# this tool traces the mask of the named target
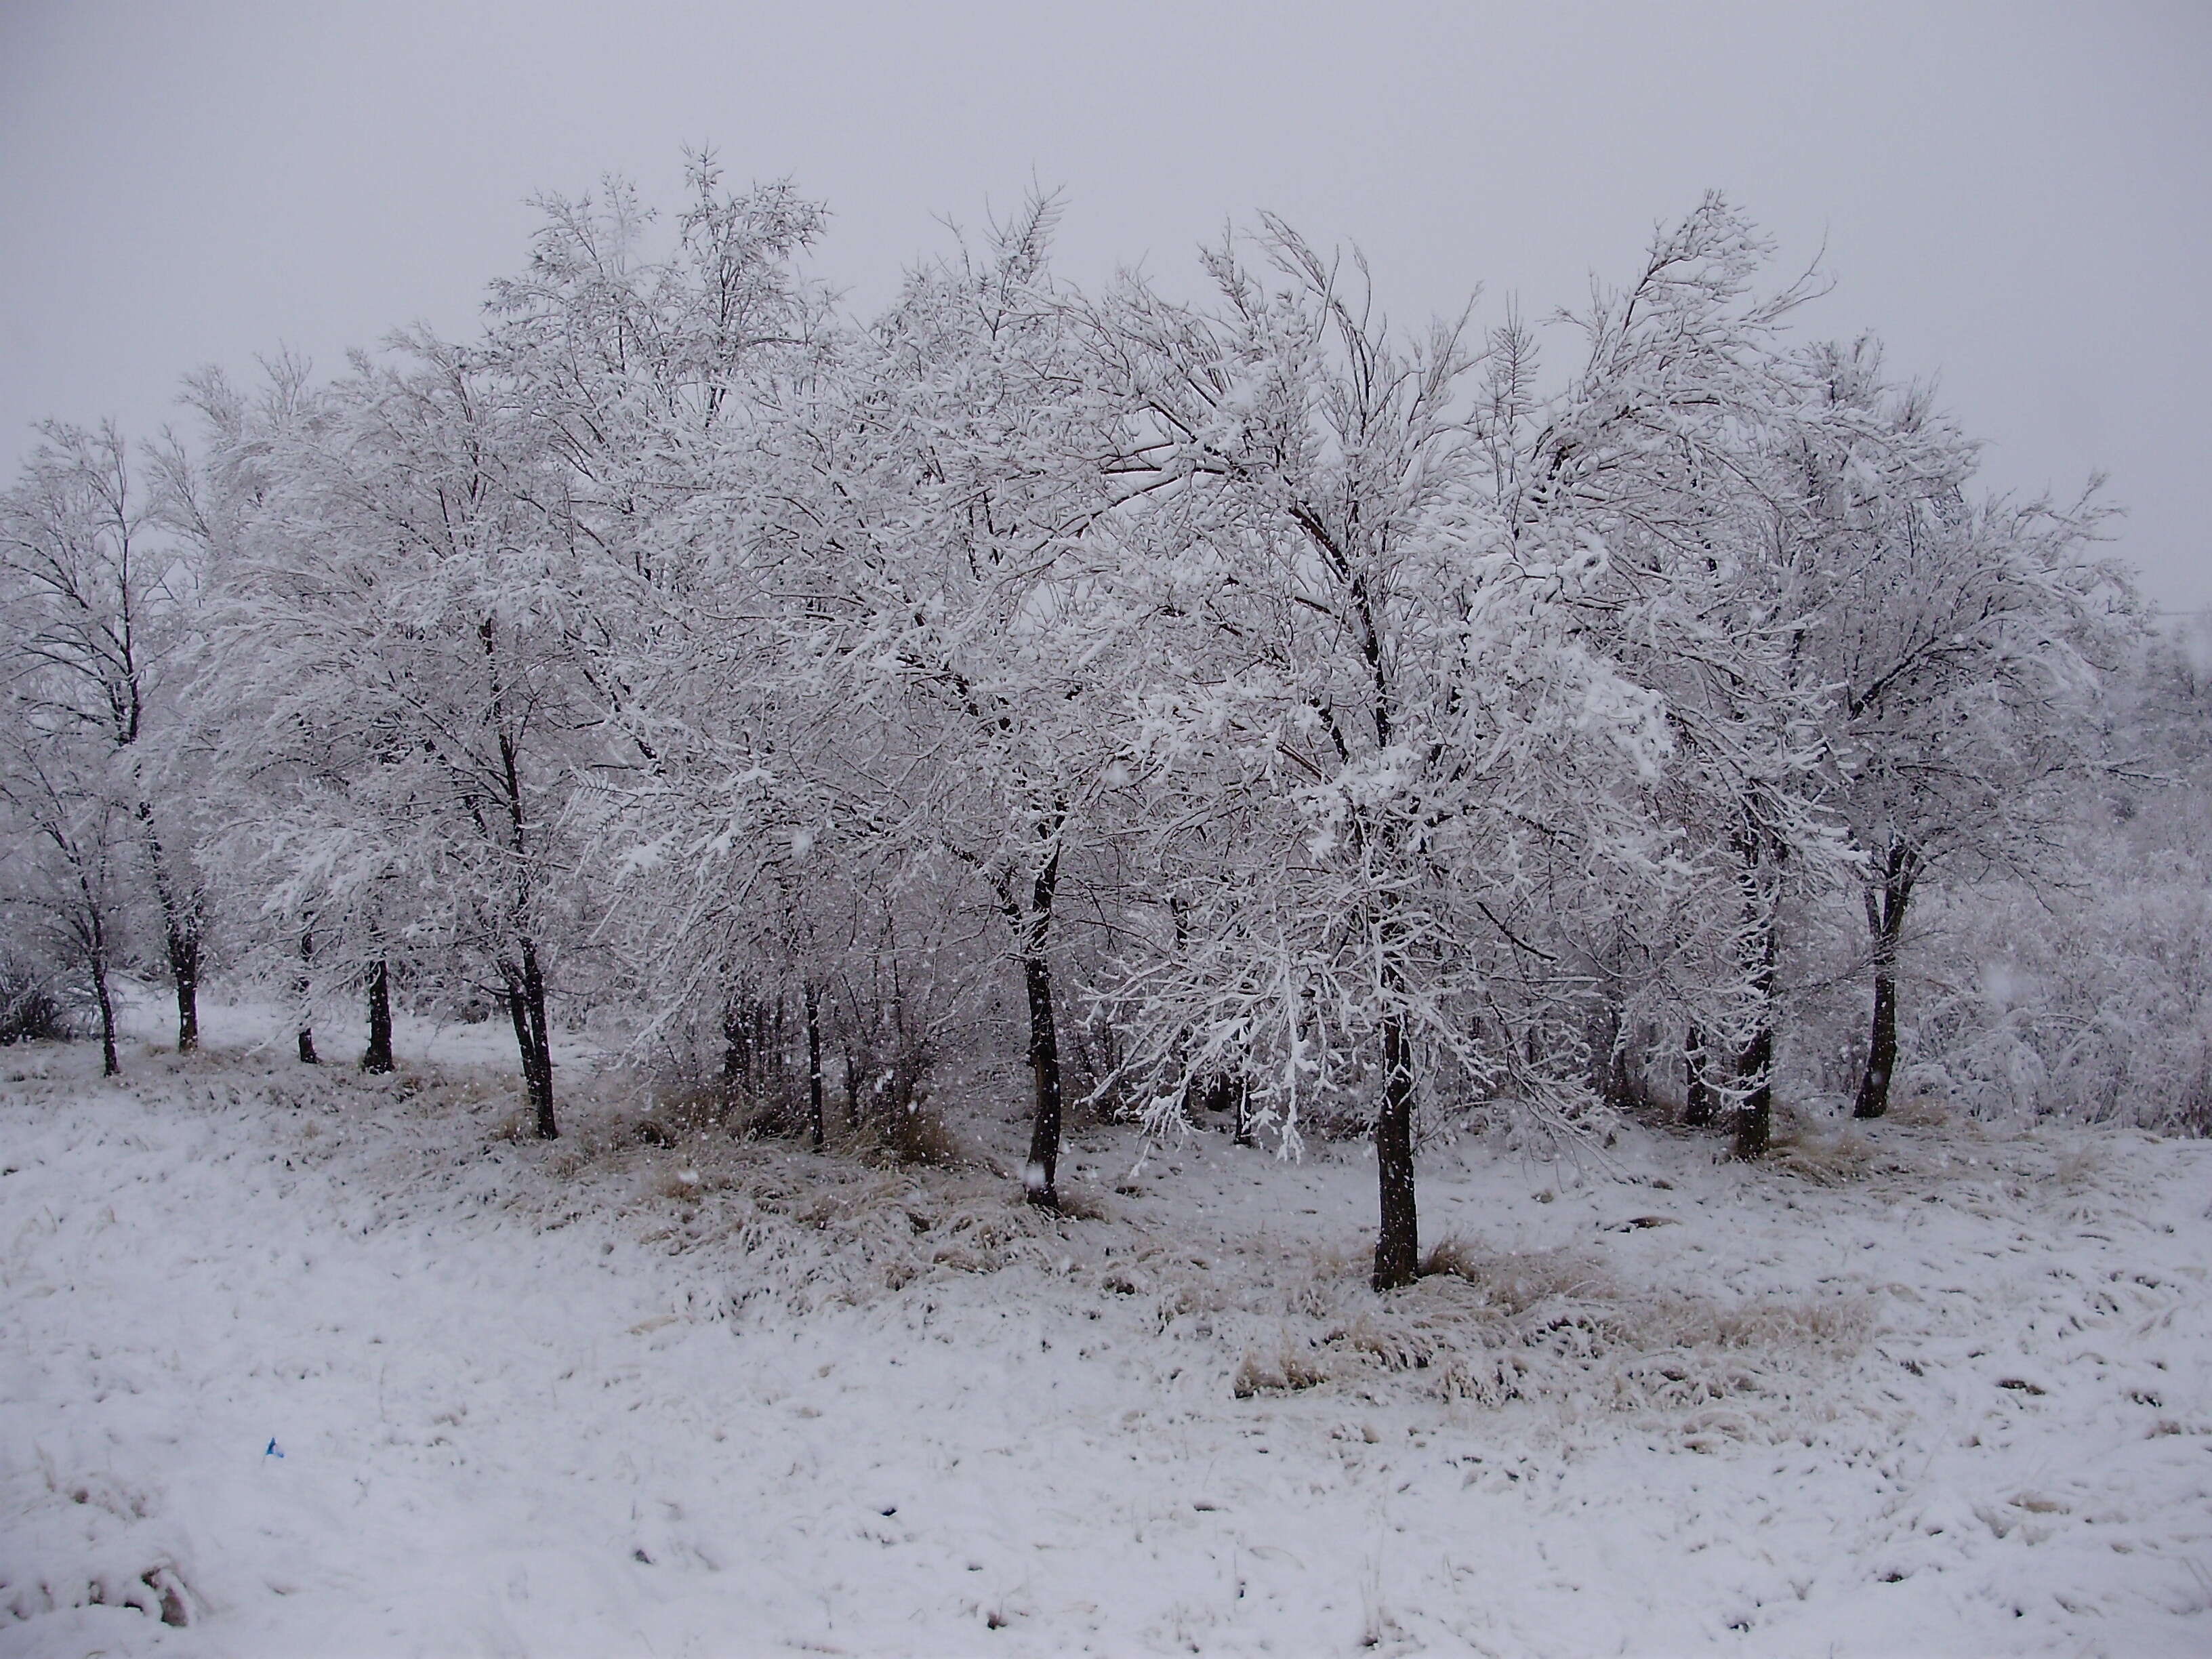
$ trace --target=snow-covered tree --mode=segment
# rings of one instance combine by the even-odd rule
[[[1094,838],[1093,807],[1112,769],[1108,712],[1121,699],[1121,610],[1097,571],[1097,527],[1126,492],[1116,469],[1129,443],[1124,410],[1103,384],[1078,314],[1053,282],[1048,260],[1055,208],[1041,198],[992,234],[987,247],[911,272],[901,297],[874,326],[844,406],[825,410],[824,455],[847,446],[855,463],[822,479],[820,640],[851,700],[892,733],[866,761],[867,784],[855,792],[875,834],[963,871],[1003,921],[1008,954],[1019,975],[1033,1092],[1025,1185],[1034,1203],[1054,1207],[1065,1088],[1059,1036],[1065,998],[1055,971],[1056,928],[1066,883]]]
[[[725,1033],[725,1084],[756,1089],[782,1071],[775,1009],[787,1003],[804,1010],[811,1053],[823,1045],[823,987],[837,974],[836,938],[871,858],[854,839],[849,779],[864,772],[871,729],[838,730],[823,633],[836,559],[823,532],[826,499],[837,492],[849,339],[829,326],[826,296],[796,266],[822,225],[822,210],[780,184],[731,194],[710,156],[696,156],[690,168],[691,195],[665,252],[652,245],[653,216],[622,180],[609,180],[598,198],[550,198],[526,272],[495,285],[488,349],[544,425],[576,567],[575,660],[604,713],[596,739],[576,757],[589,856],[607,860],[621,896],[603,935],[646,1010],[645,1042],[705,1018]]]
[[[1518,526],[1499,512],[1469,420],[1465,384],[1476,362],[1456,322],[1406,342],[1373,314],[1364,289],[1284,225],[1266,222],[1256,270],[1224,248],[1207,260],[1219,297],[1209,309],[1175,307],[1133,286],[1101,315],[1102,337],[1142,399],[1152,432],[1135,454],[1163,482],[1120,517],[1132,607],[1140,607],[1147,661],[1132,722],[1174,918],[1124,988],[1160,1078],[1155,1120],[1176,1113],[1192,1084],[1227,1070],[1243,1080],[1255,1118],[1295,1145],[1301,1110],[1317,1098],[1358,1101],[1373,1126],[1381,1194],[1374,1283],[1399,1286],[1419,1269],[1413,1116],[1423,1090],[1439,1105],[1504,1093],[1553,1121],[1578,1113],[1584,1094],[1562,1038],[1586,981],[1546,948],[1544,915],[1569,864],[1584,883],[1644,878],[1656,850],[1638,796],[1669,747],[1660,704],[1573,629],[1568,600],[1605,569],[1608,552],[1595,526],[1565,520]]]
[[[480,351],[419,331],[397,337],[385,358],[356,357],[351,374],[250,434],[266,485],[242,523],[217,590],[223,669],[289,762],[278,842],[294,872],[298,908],[374,983],[388,948],[394,876],[406,903],[397,922],[504,1006],[514,1027],[526,1090],[539,1134],[556,1133],[547,995],[561,951],[586,931],[588,890],[576,866],[567,810],[581,744],[605,715],[580,661],[578,557],[558,512],[560,477],[547,460],[544,424]]]
[[[1686,1034],[1689,1116],[1705,1121],[1732,1101],[1738,1154],[1756,1157],[1766,1147],[1778,1012],[1778,908],[1788,892],[1819,891],[1839,878],[1841,846],[1823,803],[1815,723],[1826,694],[1795,669],[1802,595],[1777,529],[1784,489],[1775,459],[1800,392],[1784,355],[1783,327],[1809,289],[1809,278],[1766,292],[1759,285],[1771,248],[1724,198],[1710,195],[1685,219],[1658,229],[1632,282],[1598,290],[1575,323],[1585,350],[1564,390],[1547,399],[1530,396],[1532,338],[1512,325],[1494,341],[1492,389],[1481,424],[1504,512],[1517,535],[1558,536],[1559,525],[1577,526],[1607,548],[1604,570],[1571,603],[1576,630],[1660,697],[1673,747],[1655,806],[1668,831],[1668,880],[1625,892],[1606,909],[1613,939],[1583,941],[1617,1007],[1598,1028],[1624,1050],[1630,1023],[1644,1014]]]
[[[2095,769],[2095,668],[2136,625],[2126,579],[2093,549],[2102,514],[2090,495],[2070,506],[1969,495],[1974,447],[1935,410],[1927,391],[1887,382],[1873,342],[1814,349],[1802,363],[1809,392],[1791,434],[1796,492],[1782,520],[1786,555],[1801,576],[1804,665],[1829,690],[1828,744],[1838,808],[1861,856],[1873,983],[1873,1018],[1855,1116],[1882,1115],[1897,1059],[1897,957],[1912,896],[1929,872],[1948,866],[1968,880],[1997,874],[2032,879],[2051,870],[2056,833],[2074,787]]]
[[[112,786],[112,753],[82,732],[43,727],[16,695],[0,702],[5,735],[0,738],[0,895],[4,895],[9,924],[4,941],[9,995],[41,994],[53,971],[64,985],[80,988],[96,1012],[105,1076],[119,1072],[113,976],[126,936],[125,894],[132,823]]]
[[[279,982],[295,1007],[301,1059],[319,1060],[312,1036],[315,1009],[339,994],[366,996],[370,1036],[362,1069],[392,1070],[389,946],[379,913],[399,866],[392,826],[348,805],[351,789],[374,764],[356,699],[316,670],[303,641],[284,635],[285,580],[263,564],[282,479],[274,464],[281,447],[300,443],[319,418],[320,393],[305,362],[283,356],[266,363],[264,380],[248,392],[212,370],[189,378],[185,397],[201,418],[198,448],[169,434],[155,453],[166,520],[192,549],[203,586],[187,697],[191,744],[206,808],[198,856],[214,872],[233,966]]]
[[[161,916],[163,966],[175,992],[179,1052],[197,1047],[207,900],[191,855],[195,793],[183,775],[175,659],[186,635],[191,575],[162,529],[155,495],[139,483],[129,446],[112,424],[94,429],[50,422],[16,485],[0,499],[0,630],[4,630],[8,679],[26,762],[36,774],[26,785],[49,841],[59,823],[106,825],[115,811],[134,823],[140,868]],[[95,865],[112,881],[117,846],[109,828],[69,831],[84,838],[79,874]]]

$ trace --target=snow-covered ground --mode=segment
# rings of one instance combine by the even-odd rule
[[[252,1010],[214,1019],[210,1053],[184,1060],[135,1042],[118,1083],[100,1083],[90,1044],[0,1053],[0,1654],[451,1655],[1353,1653],[2148,1656],[2212,1652],[2212,1146],[2051,1126],[2030,1137],[1912,1111],[1862,1136],[1809,1138],[1766,1170],[1716,1163],[1712,1140],[1638,1128],[1582,1173],[1473,1142],[1424,1156],[1424,1231],[1456,1267],[1384,1302],[1363,1288],[1372,1172],[1350,1147],[1288,1168],[1211,1133],[1149,1154],[1123,1129],[1081,1129],[1070,1152],[1083,1218],[1048,1224],[988,1170],[903,1170],[773,1144],[641,1140],[636,1095],[568,1053],[568,1134],[551,1145],[501,1138],[517,1097],[496,1028],[400,1032],[409,1070],[389,1080],[300,1066]],[[950,1107],[957,1128],[1004,1164],[1022,1143],[1001,1114]]]

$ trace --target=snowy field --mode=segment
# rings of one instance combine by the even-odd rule
[[[1713,1139],[1639,1128],[1579,1173],[1478,1141],[1424,1154],[1423,1228],[1453,1267],[1383,1302],[1364,1290],[1372,1170],[1349,1147],[1286,1168],[1215,1133],[1151,1152],[1123,1129],[1080,1129],[1069,1152],[1082,1219],[1042,1222],[988,1168],[900,1170],[783,1146],[640,1139],[643,1099],[564,1053],[568,1134],[551,1145],[503,1138],[517,1096],[498,1028],[402,1030],[398,1078],[300,1067],[249,1010],[216,1013],[209,1053],[182,1061],[152,1047],[149,1011],[118,1083],[101,1084],[92,1045],[0,1052],[0,1655],[1358,1654],[2153,1655],[2212,1653],[2212,1145],[2055,1126],[2027,1137],[1917,1107],[1860,1136],[1804,1136],[1767,1170],[1717,1164]],[[956,1129],[1003,1167],[1022,1145],[1019,1127],[948,1102]]]

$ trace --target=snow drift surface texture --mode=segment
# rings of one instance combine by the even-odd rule
[[[0,1060],[0,1654],[407,1655],[1279,1653],[2197,1654],[2212,1649],[2212,1146],[2057,1125],[2016,1136],[1920,1110],[1856,1138],[1805,1137],[1765,1169],[1716,1164],[1712,1143],[1651,1128],[1623,1135],[1608,1170],[1533,1164],[1478,1142],[1430,1155],[1422,1198],[1434,1272],[1389,1298],[1364,1288],[1373,1171],[1348,1150],[1289,1167],[1207,1133],[1144,1151],[1127,1130],[1085,1129],[1068,1150],[1073,1219],[1051,1221],[1021,1203],[1011,1128],[984,1114],[963,1127],[1002,1167],[911,1170],[723,1138],[650,1146],[578,1091],[586,1057],[563,1055],[576,1133],[552,1145],[504,1138],[513,1091],[462,1048],[392,1079],[298,1066],[232,1022],[232,1046],[185,1060],[141,1049],[111,1085],[86,1049],[24,1045]]]

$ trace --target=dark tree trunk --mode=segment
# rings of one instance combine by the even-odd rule
[[[732,994],[723,1012],[722,1090],[726,1103],[745,1098],[775,1121],[787,1125],[793,1103],[788,1097],[785,1055],[786,1004],[780,995],[774,1003],[747,988]]]
[[[1763,1023],[1739,1057],[1739,1073],[1748,1087],[1737,1109],[1732,1156],[1740,1160],[1754,1160],[1764,1156],[1769,1149],[1771,1122],[1771,1077],[1773,1036],[1771,1024]]]
[[[1758,867],[1765,862],[1778,867],[1786,860],[1788,848],[1753,826],[1747,826],[1736,838],[1739,871],[1753,941],[1752,985],[1756,1004],[1756,1024],[1749,1039],[1735,1057],[1735,1073],[1741,1092],[1735,1113],[1732,1156],[1747,1162],[1765,1156],[1771,1142],[1774,1046],[1773,1007],[1778,963],[1778,878],[1761,879]]]
[[[368,1041],[359,1062],[359,1070],[369,1073],[388,1073],[394,1069],[388,961],[380,957],[372,969],[367,989]]]
[[[1760,959],[1754,983],[1759,997],[1758,1024],[1749,1041],[1738,1055],[1736,1071],[1746,1091],[1737,1108],[1732,1155],[1738,1159],[1753,1161],[1767,1152],[1771,1138],[1774,1043],[1772,996],[1777,976],[1778,944],[1775,920],[1770,908],[1763,915],[1759,927]]]
[[[816,1152],[823,1149],[825,1140],[821,1033],[819,1013],[819,993],[817,985],[810,979],[804,986],[804,1004],[808,1060],[808,1082],[811,1143]]]
[[[197,894],[179,893],[154,823],[151,805],[141,802],[137,813],[145,834],[156,896],[162,913],[166,948],[178,1006],[178,1053],[193,1052],[198,1047],[199,1030],[196,997],[203,951]]]
[[[1023,1177],[1028,1201],[1047,1210],[1057,1210],[1056,1169],[1062,1130],[1062,1076],[1058,1047],[1050,964],[1047,951],[1060,864],[1059,836],[1066,818],[1064,802],[1036,826],[1037,839],[1046,854],[1024,902],[1017,895],[1011,875],[998,883],[1000,905],[1015,934],[1023,976],[1029,1027],[1028,1056],[1033,1077],[1034,1104],[1031,1143]]]
[[[526,1092],[538,1139],[557,1139],[544,985],[533,941],[526,938],[522,940],[520,964],[501,964],[507,988],[506,997],[518,1044]]]
[[[171,960],[178,1006],[178,1053],[182,1054],[196,1051],[199,1042],[199,1025],[197,1009],[197,996],[199,951],[197,939],[191,939],[188,949],[180,951],[176,942],[172,942]]]
[[[1255,1141],[1249,1083],[1241,1074],[1218,1073],[1206,1081],[1204,1106],[1212,1113],[1230,1112],[1234,1144],[1250,1146]]]
[[[118,1075],[120,1070],[116,1040],[116,1023],[109,977],[106,933],[106,918],[96,891],[81,861],[76,871],[80,894],[83,902],[79,942],[84,945],[86,967],[92,981],[100,1019],[103,1078]],[[57,835],[56,842],[68,851],[68,843]]]
[[[524,1074],[527,1097],[533,1106],[537,1097],[534,1048],[531,1040],[525,1001],[516,976],[510,971],[506,977],[507,990],[500,994],[499,1000],[507,1013],[517,1044]]]
[[[1708,1069],[1707,1053],[1703,1029],[1693,1022],[1688,1026],[1685,1042],[1686,1103],[1682,1122],[1687,1127],[1704,1127],[1711,1126],[1717,1117],[1715,1095]]]
[[[1024,1181],[1030,1202],[1048,1209],[1057,1209],[1056,1170],[1061,1132],[1061,1083],[1049,963],[1041,954],[1025,955],[1022,962],[1029,1020],[1029,1058],[1034,1082],[1034,1111],[1031,1142]]]
[[[1853,1108],[1854,1119],[1869,1120],[1882,1117],[1887,1109],[1889,1088],[1897,1054],[1895,984],[1893,974],[1877,966],[1875,973],[1871,1034],[1868,1059]]]
[[[1189,1029],[1179,1027],[1171,1046],[1169,1063],[1183,1079],[1180,1105],[1181,1115],[1186,1123],[1198,1121],[1201,1111],[1221,1109],[1225,1078],[1202,1076],[1194,1072],[1189,1062]],[[1185,906],[1176,896],[1170,894],[1166,902],[1173,928],[1176,959],[1181,961],[1188,946],[1188,926]]]
[[[523,942],[523,985],[528,1013],[532,1041],[535,1051],[537,1090],[534,1105],[537,1133],[542,1139],[557,1138],[558,1130],[555,1116],[552,1067],[550,1048],[550,1032],[544,981],[533,942],[526,938]]]
[[[1416,1082],[1411,1042],[1401,1017],[1393,1013],[1382,1024],[1383,1095],[1374,1130],[1379,1184],[1379,1227],[1371,1283],[1378,1292],[1413,1283],[1419,1271],[1419,1233],[1412,1133]]]
[[[1868,890],[1865,903],[1872,944],[1874,991],[1871,1031],[1867,1061],[1853,1109],[1854,1119],[1872,1120],[1885,1115],[1897,1057],[1896,960],[1906,911],[1917,873],[1917,860],[1903,842],[1892,840],[1878,886]]]
[[[297,1036],[297,1056],[303,1064],[319,1064],[312,1027],[307,1014],[307,1005],[312,988],[307,966],[312,961],[313,945],[312,930],[302,933],[300,949],[302,970],[295,982],[295,989],[301,1013]]]
[[[1626,1111],[1634,1104],[1637,1096],[1620,1007],[1609,999],[1592,1018],[1588,1030],[1590,1051],[1589,1077],[1592,1089],[1611,1109]]]
[[[520,931],[520,962],[500,963],[537,1135],[544,1139],[557,1138],[544,981],[533,938],[528,931]],[[515,738],[504,726],[504,714],[498,687],[496,636],[491,618],[480,621],[478,633],[486,658],[494,665],[494,711],[501,723],[497,738],[517,883],[514,914],[519,921],[531,915],[527,871],[532,865]]]
[[[110,1077],[120,1074],[116,1041],[115,1016],[103,948],[94,955],[89,967],[100,1020],[103,1077]]]

